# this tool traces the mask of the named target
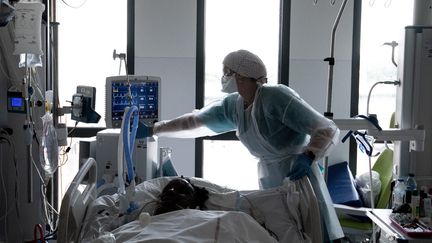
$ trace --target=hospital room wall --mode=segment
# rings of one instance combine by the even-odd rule
[[[333,24],[341,5],[342,1],[336,1],[335,5],[331,5],[328,1],[318,1],[317,5],[313,5],[313,1],[291,0],[290,58],[289,67],[289,85],[294,89],[310,104],[322,114],[326,111],[328,72],[328,62],[324,62],[323,59],[330,56],[330,48],[331,32]],[[336,32],[334,57],[336,61],[334,68],[332,99],[331,110],[334,114],[334,119],[350,117],[351,93],[352,37],[353,39],[353,17],[354,1],[348,1],[337,28]],[[349,148],[348,143],[339,143],[328,158],[330,164],[349,160]],[[345,131],[340,131],[343,136]]]
[[[169,119],[193,110],[195,106],[195,88],[196,24],[196,0],[171,1],[167,0],[135,0],[135,74],[155,75],[161,77],[162,83],[162,98],[161,119]],[[330,36],[331,28],[340,6],[340,1],[333,7],[326,1],[315,6],[312,1],[292,0],[291,15],[290,85],[296,90],[313,106],[321,112],[325,111],[327,76],[328,64],[322,60],[330,55]],[[336,62],[334,78],[332,110],[337,118],[350,117],[350,92],[346,91],[351,89],[351,64],[353,4],[350,0],[343,15],[337,32],[335,56]],[[160,146],[169,146],[173,148],[173,160],[181,174],[189,176],[194,175],[194,139],[172,139],[160,138]],[[331,161],[338,162],[348,159],[348,144],[340,144],[332,154]]]
[[[0,73],[0,127],[7,127],[13,130],[11,138],[15,151],[5,142],[0,143],[0,235],[0,242],[5,240],[6,233],[8,242],[20,242],[31,239],[33,226],[41,222],[42,217],[41,212],[40,180],[35,169],[31,168],[31,178],[29,175],[29,164],[27,156],[27,150],[25,142],[26,134],[23,128],[25,118],[25,114],[19,113],[11,113],[7,112],[7,91],[13,84],[20,87],[24,73],[23,69],[18,68],[19,58],[12,54],[13,50],[13,41],[8,30],[9,26],[0,28],[0,37],[2,41],[0,51],[0,63],[2,70]],[[40,134],[41,123],[39,118],[44,111],[36,108],[33,115],[36,131]],[[35,163],[39,165],[39,148],[35,140],[33,140],[33,154]],[[30,179],[32,183],[31,191],[29,191],[29,183]],[[7,213],[7,221],[3,217]],[[40,83],[41,89],[45,85]],[[43,75],[40,80],[44,80]],[[41,69],[37,68],[39,73]]]
[[[135,74],[149,75],[161,77],[161,120],[170,119],[191,111],[195,108],[195,82],[196,76],[195,69],[196,45],[196,0],[183,0],[179,1],[165,0],[135,0]],[[181,139],[159,138],[159,147],[171,147],[173,151],[172,160],[181,175],[194,176],[195,172],[195,143],[194,139]]]

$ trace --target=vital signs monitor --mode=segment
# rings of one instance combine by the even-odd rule
[[[138,106],[139,112],[139,121],[150,124],[156,122],[160,116],[160,77],[146,76],[128,75],[130,76],[115,76],[106,78],[106,111],[105,115],[106,125],[107,128],[120,128],[121,126],[125,108],[132,105]]]

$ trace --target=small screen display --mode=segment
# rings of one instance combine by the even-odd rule
[[[145,82],[131,82],[131,86],[132,104],[138,107],[139,111],[139,119],[158,119],[158,82],[147,81]],[[112,82],[112,117],[113,121],[118,120],[122,120],[125,108],[131,105],[128,97],[129,89],[127,82]]]
[[[17,94],[11,93],[8,92],[7,105],[8,112],[21,113],[25,113],[26,109],[26,103],[24,99],[24,98],[21,97],[21,93]]]
[[[23,105],[23,99],[21,98],[11,98],[11,106],[14,107],[22,107]]]

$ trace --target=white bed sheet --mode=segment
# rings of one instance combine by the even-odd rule
[[[112,232],[118,242],[200,242],[204,243],[225,242],[266,242],[271,243],[277,241],[269,235],[267,231],[256,222],[255,220],[245,213],[232,211],[203,211],[191,209],[186,209],[167,213],[151,217],[151,221],[147,226],[141,226],[139,219],[121,226]]]
[[[206,188],[209,192],[209,198],[206,204],[209,211],[191,210],[181,210],[151,217],[149,226],[143,227],[139,220],[139,215],[144,212],[152,214],[155,208],[157,198],[166,184],[175,177],[163,177],[147,181],[137,186],[134,200],[140,208],[128,215],[119,215],[119,198],[117,194],[99,197],[89,206],[80,235],[80,242],[109,242],[114,239],[118,242],[128,241],[133,242],[160,242],[210,242],[215,242],[215,227],[217,219],[221,220],[218,226],[223,228],[219,232],[218,237],[226,237],[234,241],[226,241],[219,238],[217,242],[252,242],[254,238],[261,242],[321,242],[319,211],[312,212],[305,205],[316,203],[311,201],[311,197],[303,197],[299,190],[304,190],[305,185],[309,185],[307,179],[295,183],[288,181],[281,187],[270,189],[244,192],[222,187],[199,178],[189,178],[194,185]],[[293,196],[299,198],[299,203],[294,204],[290,201]],[[236,240],[235,236],[246,238]],[[314,223],[317,227],[311,227]]]

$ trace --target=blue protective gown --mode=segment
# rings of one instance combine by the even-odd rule
[[[264,85],[257,89],[254,102],[251,106],[245,108],[243,98],[237,93],[228,94],[223,100],[215,102],[200,110],[196,115],[199,122],[214,132],[219,133],[235,130],[240,141],[247,147],[251,154],[259,158],[258,169],[260,188],[267,188],[280,186],[293,165],[298,155],[302,153],[306,148],[314,153],[318,159],[322,158],[338,138],[339,131],[333,122],[324,117],[302,100],[296,92],[284,85],[270,86]],[[335,239],[343,237],[343,233],[324,180],[315,161],[311,167],[313,173],[309,177],[319,203],[323,225],[328,234],[329,239]]]

